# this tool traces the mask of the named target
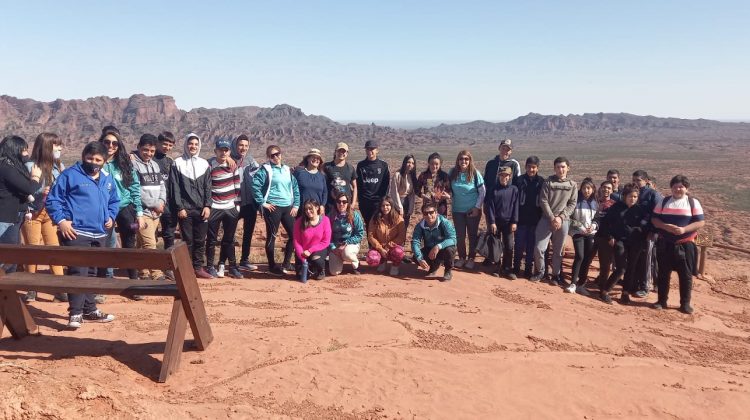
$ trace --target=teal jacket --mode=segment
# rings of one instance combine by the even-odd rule
[[[274,180],[273,177],[273,166],[269,163],[265,163],[255,173],[252,180],[253,200],[260,206],[264,205],[268,200]],[[291,173],[291,169],[286,165],[281,165],[281,170],[286,172],[290,179],[290,188],[288,191],[284,190],[280,191],[291,204],[291,208],[300,208],[300,194],[297,179]],[[270,204],[279,205],[279,203],[271,202]]]
[[[427,226],[426,222],[423,220],[416,225],[413,232],[412,243],[412,251],[417,261],[425,260],[421,250],[423,247],[429,249],[437,245],[441,249],[456,245],[456,232],[453,223],[439,214],[435,226],[431,227]],[[424,240],[424,245],[421,244]]]
[[[346,215],[339,215],[336,211],[329,213],[328,218],[330,219],[332,227],[332,234],[330,247],[333,249],[342,244],[359,244],[363,239],[365,230],[363,220],[358,211],[353,211],[353,224],[349,223]]]
[[[105,164],[103,169],[111,175],[114,180],[117,191],[120,198],[120,202],[119,206],[120,210],[130,204],[134,205],[138,217],[143,216],[144,212],[143,211],[141,195],[141,187],[139,179],[138,173],[134,167],[132,171],[133,182],[127,189],[123,184],[122,176],[120,171],[111,160]]]

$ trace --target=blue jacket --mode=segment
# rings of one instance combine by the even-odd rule
[[[451,221],[439,214],[435,226],[429,227],[424,220],[420,221],[414,228],[412,240],[412,251],[417,261],[425,260],[421,250],[423,247],[429,249],[437,245],[442,249],[456,245],[456,231]],[[422,243],[424,240],[424,246]]]
[[[79,161],[75,164],[62,172],[51,189],[46,201],[46,209],[53,222],[57,224],[64,220],[72,221],[74,230],[78,234],[89,237],[98,238],[106,236],[107,232],[104,225],[110,219],[114,222],[119,210],[120,199],[114,180],[110,174],[103,170],[100,171],[99,179],[95,180],[84,172]]]
[[[488,193],[485,199],[485,205],[484,207],[487,225],[497,224],[495,225],[517,224],[519,216],[519,193],[517,187],[513,185],[502,186],[501,184],[497,183],[494,190]]]

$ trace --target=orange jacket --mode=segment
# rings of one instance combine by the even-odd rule
[[[379,223],[374,217],[369,224],[368,241],[377,251],[381,252],[388,251],[390,242],[403,246],[406,239],[406,229],[403,217],[402,218],[399,214],[395,225],[390,226],[385,223]]]

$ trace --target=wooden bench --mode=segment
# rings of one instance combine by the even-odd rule
[[[131,297],[135,295],[174,297],[174,300],[161,369],[158,381],[163,382],[178,369],[185,339],[186,327],[189,322],[197,349],[205,350],[213,339],[212,333],[186,243],[181,243],[167,250],[111,249],[101,248],[0,245],[0,260],[7,264],[32,264],[173,270],[176,282],[120,279],[74,276],[60,276],[19,272],[7,274],[0,270],[0,338],[6,325],[13,338],[20,339],[36,331],[37,327],[26,306],[22,301],[20,291],[33,290],[50,294],[59,292],[104,294]]]

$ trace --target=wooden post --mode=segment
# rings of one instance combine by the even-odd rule
[[[172,255],[175,277],[177,286],[184,311],[191,328],[196,345],[199,350],[205,350],[214,338],[212,332],[208,319],[205,308],[192,264],[187,245],[183,242],[174,247]]]
[[[157,382],[164,383],[171,374],[177,371],[179,367],[181,356],[183,350],[187,323],[187,319],[182,304],[181,299],[175,298],[172,311],[162,364],[161,371]]]
[[[24,337],[34,332],[38,328],[25,305],[21,300],[20,294],[16,291],[4,290],[0,290],[0,337],[2,336],[3,326],[6,326],[14,338],[19,339]]]

